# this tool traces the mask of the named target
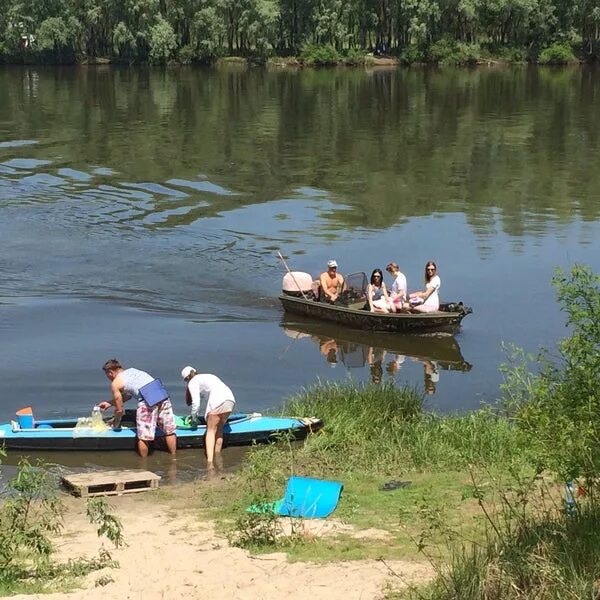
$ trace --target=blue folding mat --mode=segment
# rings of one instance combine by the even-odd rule
[[[283,516],[306,518],[324,518],[330,515],[336,508],[344,485],[340,482],[295,476],[288,478],[284,498],[272,503],[265,503],[249,506],[248,512],[264,513],[269,512]]]

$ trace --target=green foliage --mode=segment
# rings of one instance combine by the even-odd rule
[[[17,475],[2,492],[4,502],[0,510],[0,581],[4,584],[14,578],[16,573],[23,569],[23,556],[27,556],[36,567],[48,560],[53,550],[51,539],[62,527],[63,506],[58,497],[56,485],[50,475],[43,469],[32,467],[25,458],[20,464]]]
[[[427,60],[425,51],[417,44],[411,44],[402,50],[400,57],[401,61],[407,64],[422,63]]]
[[[345,51],[342,59],[344,63],[348,65],[354,66],[365,65],[367,57],[364,51],[354,48],[350,48]]]
[[[469,65],[476,64],[479,60],[481,56],[481,50],[477,44],[471,44],[456,42],[445,38],[432,45],[429,49],[429,58],[431,62],[437,63],[443,65]]]
[[[506,47],[500,49],[497,53],[498,57],[512,63],[524,63],[527,59],[527,55],[524,49],[517,47]]]
[[[424,554],[429,557],[438,575],[432,584],[406,593],[389,593],[386,598],[446,600],[509,600],[516,598],[527,600],[561,600],[565,598],[595,598],[597,594],[597,575],[600,562],[600,539],[597,534],[600,523],[600,502],[597,495],[579,501],[576,513],[569,515],[561,508],[561,499],[555,487],[536,477],[528,480],[515,480],[510,488],[482,487],[474,480],[472,490],[487,521],[488,529],[485,542],[481,544],[471,543],[457,535],[446,537],[452,543],[450,566],[432,559],[433,548],[425,542],[421,547]],[[433,523],[433,529],[446,530],[446,522]]]
[[[408,469],[461,469],[470,464],[508,464],[514,461],[526,461],[527,454],[522,447],[518,447],[518,433],[508,420],[485,408],[469,415],[441,416],[423,411],[423,396],[413,387],[399,387],[390,382],[382,386],[328,383],[309,389],[292,399],[283,409],[288,414],[317,415],[324,420],[325,426],[319,434],[309,438],[297,458],[301,463],[310,464],[313,471],[340,473],[366,469],[371,473],[390,474],[400,465]]]
[[[598,418],[600,411],[600,284],[600,277],[584,266],[575,265],[568,274],[558,270],[553,280],[562,310],[567,314],[567,325],[571,330],[571,335],[559,343],[557,358],[553,360],[544,352],[539,358],[539,373],[530,373],[527,368],[527,357],[521,353],[514,356],[513,364],[504,368],[506,379],[504,390],[506,402],[520,430],[530,440],[530,449],[540,469],[549,469],[565,479],[582,476],[597,477],[600,472],[600,424]]]
[[[224,32],[223,24],[215,7],[207,6],[195,13],[191,27],[191,34],[192,44],[196,49],[196,56],[201,60],[206,61],[211,60],[220,55],[220,40],[223,36]]]
[[[338,64],[341,59],[339,52],[330,44],[320,45],[308,44],[303,47],[300,56],[301,60],[305,63],[309,65],[325,66]]]
[[[173,54],[177,45],[176,37],[172,26],[159,14],[156,24],[151,27],[149,33],[150,59],[153,63],[160,64],[164,64],[169,61]]]
[[[54,548],[52,540],[62,528],[65,508],[58,494],[58,484],[56,478],[42,462],[33,466],[24,458],[19,464],[17,475],[0,491],[0,590],[6,592],[23,588],[40,589],[47,582],[59,578],[70,580],[106,566],[117,566],[104,549],[97,558],[89,559],[79,558],[62,564],[51,561]],[[88,504],[88,515],[91,521],[99,525],[98,536],[105,536],[117,546],[123,543],[121,523],[112,514],[102,499],[95,499]]]
[[[66,25],[62,18],[58,17],[50,17],[42,22],[36,32],[36,43],[41,50],[51,50],[59,52],[67,47],[69,40],[69,33]]]
[[[135,58],[136,50],[136,41],[134,36],[125,23],[121,21],[115,26],[112,37],[112,49],[114,54],[121,59],[131,61]]]
[[[576,62],[576,59],[571,48],[568,44],[557,42],[548,47],[544,48],[540,53],[538,60],[539,64],[556,65],[562,65]]]
[[[188,64],[192,63],[195,56],[194,48],[190,45],[186,45],[182,47],[178,50],[177,58],[178,62],[182,64]]]
[[[308,46],[314,49],[304,53],[308,64],[330,64],[351,48],[359,48],[362,55],[371,50],[375,43],[384,43],[390,53],[398,54],[401,49],[406,63],[429,61],[428,50],[432,49],[432,60],[446,64],[469,64],[479,57],[479,46],[488,45],[501,52],[503,48],[514,48],[522,52],[545,48],[551,61],[572,57],[557,48],[556,40],[578,43],[578,53],[591,59],[598,54],[600,30],[600,0],[585,2],[577,0],[512,0],[444,2],[433,0],[396,1],[383,3],[370,0],[327,0],[300,2],[296,0],[188,0],[178,3],[161,3],[156,0],[129,1],[30,2],[0,0],[0,42],[5,44],[10,55],[23,57],[21,36],[40,32],[42,56],[66,61],[76,55],[93,57],[114,55],[118,60],[165,63],[175,55],[186,61],[194,58],[205,62],[224,55],[264,59],[275,54],[282,56],[296,55]],[[362,64],[358,56],[349,56],[349,64]],[[29,57],[35,56],[35,50],[27,49]]]
[[[95,498],[90,498],[87,502],[86,509],[86,513],[90,522],[98,526],[97,533],[99,537],[105,536],[117,548],[123,545],[124,541],[122,533],[122,522],[112,512],[110,508],[104,499],[99,497]]]

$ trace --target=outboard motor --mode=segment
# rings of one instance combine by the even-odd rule
[[[314,297],[313,290],[313,279],[310,274],[304,272],[294,271],[288,273],[283,277],[282,288],[283,295],[289,295],[287,296],[312,298]]]

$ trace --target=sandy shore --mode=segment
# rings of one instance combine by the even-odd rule
[[[212,522],[202,520],[188,508],[178,507],[160,497],[151,498],[152,493],[110,498],[109,501],[123,522],[126,547],[114,550],[106,540],[104,545],[121,566],[92,573],[82,582],[82,589],[67,594],[19,595],[12,598],[69,599],[103,599],[107,598],[134,599],[196,599],[202,597],[248,600],[273,600],[292,595],[313,600],[370,599],[380,598],[387,582],[392,581],[395,586],[401,586],[403,581],[417,583],[432,576],[430,565],[412,562],[363,560],[325,564],[289,562],[283,553],[254,556],[243,550],[229,546],[227,540],[217,533]],[[82,556],[94,557],[102,545],[94,529],[85,519],[83,500],[69,499],[65,529],[56,543],[57,549],[56,558],[60,560]],[[317,535],[328,535],[337,528],[334,522],[319,521],[305,524]]]

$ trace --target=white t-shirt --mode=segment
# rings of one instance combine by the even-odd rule
[[[392,297],[399,295],[406,297],[406,293],[408,288],[406,276],[399,271],[392,285],[391,289],[392,293]]]
[[[201,399],[206,400],[205,416],[216,409],[226,401],[236,402],[234,396],[230,388],[221,380],[216,376],[212,374],[196,374],[188,383],[188,389],[192,398],[191,414],[194,419],[199,416]]]
[[[434,290],[422,305],[429,306],[434,306],[436,311],[439,307],[439,297],[438,292],[441,285],[441,281],[439,276],[435,275],[426,285],[426,289],[429,290],[433,288]]]

